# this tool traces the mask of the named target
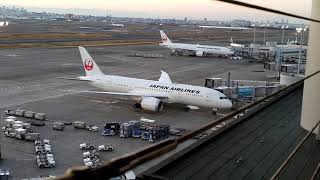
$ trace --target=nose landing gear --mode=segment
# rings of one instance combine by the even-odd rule
[[[213,116],[217,115],[217,113],[218,109],[214,108],[213,107],[211,114]]]

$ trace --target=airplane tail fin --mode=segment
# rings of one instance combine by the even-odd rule
[[[163,44],[169,44],[172,42],[170,40],[164,32],[165,31],[160,30],[160,33]]]
[[[104,75],[103,73],[95,62],[85,48],[81,46],[79,46],[79,49],[83,64],[83,66],[87,76],[95,76]]]

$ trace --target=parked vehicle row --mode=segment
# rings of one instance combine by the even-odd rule
[[[5,119],[4,123],[4,127],[2,127],[2,130],[6,137],[16,138],[17,139],[21,140],[34,141],[40,138],[40,134],[38,133],[33,132],[31,129],[31,124],[32,123],[19,121],[15,118],[17,117],[9,116]]]
[[[147,125],[143,124],[139,121],[130,121],[126,123],[121,124],[119,132],[120,132],[120,137],[124,138],[131,137],[137,138],[141,138],[144,140],[148,140],[148,141],[153,143],[169,137],[170,133],[170,126],[168,125]]]
[[[35,151],[37,155],[36,156],[36,162],[39,168],[51,168],[55,167],[56,164],[52,153],[52,149],[50,144],[50,140],[44,139],[42,140],[36,140],[34,144],[35,144]]]
[[[6,110],[5,113],[6,115],[15,116],[23,117],[32,119],[41,120],[43,121],[47,119],[46,116],[47,115],[43,113],[39,113],[31,111],[16,109],[17,110],[8,109],[10,110]]]
[[[98,147],[98,151],[113,151],[114,149],[113,145],[109,144],[102,144],[104,145],[99,145]],[[95,150],[95,148],[93,144],[94,143],[84,143],[80,144],[80,149],[83,150]]]

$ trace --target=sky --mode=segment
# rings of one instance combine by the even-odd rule
[[[212,0],[53,0],[0,0],[0,5],[25,7],[29,10],[38,11],[45,11],[63,13],[88,14],[97,15],[103,15],[110,14],[113,16],[121,16],[163,18],[174,18],[181,19],[185,17],[192,19],[201,19],[206,18],[209,20],[224,20],[240,18],[240,19],[259,20],[272,20],[282,18],[273,14],[268,13],[255,10],[249,10],[245,8],[219,2]],[[305,16],[310,17],[311,11],[311,0],[241,0],[241,1],[259,5]]]

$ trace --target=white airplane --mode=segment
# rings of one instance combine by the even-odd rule
[[[230,39],[230,46],[233,47],[246,47],[244,45],[240,44],[234,43],[232,37]]]
[[[112,19],[111,21],[111,25],[115,27],[124,27],[124,24],[113,23]]]
[[[211,26],[201,25],[197,27],[199,27],[199,28],[214,29],[229,29],[233,31],[237,31],[248,30],[251,28],[241,27],[233,27],[219,26]]]
[[[75,78],[62,78],[64,79],[86,81],[92,85],[105,91],[80,91],[66,90],[70,92],[91,93],[96,94],[104,94],[124,96],[129,96],[139,100],[133,107],[155,112],[161,111],[164,103],[179,103],[187,105],[203,107],[213,108],[213,112],[223,109],[230,109],[232,105],[231,101],[223,94],[218,91],[204,87],[180,84],[173,83],[167,73],[163,71],[158,81],[141,79],[110,75],[106,75],[103,73],[84,47],[79,47],[84,69],[86,73],[86,76],[82,76]]]
[[[170,39],[167,36],[162,30],[160,30],[160,34],[162,39],[162,43],[160,43],[160,46],[163,46],[168,48],[172,50],[172,54],[176,53],[180,55],[182,55],[182,52],[190,52],[194,54],[195,56],[212,55],[218,55],[229,56],[234,54],[234,53],[231,49],[224,47],[217,46],[213,46],[194,44],[172,43]]]

